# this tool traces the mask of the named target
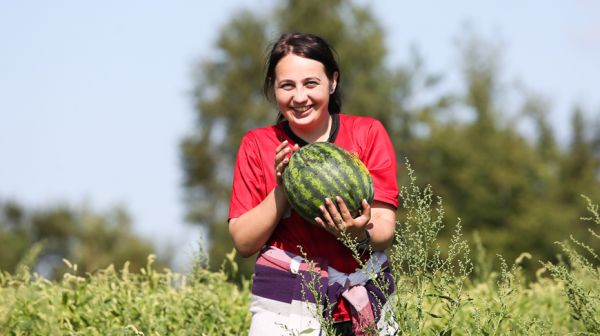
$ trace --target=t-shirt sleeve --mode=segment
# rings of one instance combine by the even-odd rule
[[[232,189],[228,219],[239,217],[256,206],[266,197],[265,190],[265,180],[262,167],[260,153],[257,143],[249,133],[244,136],[241,142],[237,155],[234,170]]]
[[[389,135],[380,121],[374,120],[367,133],[363,161],[367,167],[372,177],[374,186],[374,199],[392,205],[397,208],[399,204],[398,195],[399,192],[397,182],[397,166],[395,152]]]

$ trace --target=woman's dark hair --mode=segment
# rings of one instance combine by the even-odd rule
[[[334,51],[325,40],[318,36],[312,34],[295,32],[282,34],[274,44],[267,59],[266,68],[266,73],[263,86],[263,91],[268,100],[274,100],[274,92],[275,70],[277,64],[283,57],[291,53],[299,56],[317,61],[323,64],[327,77],[332,81],[335,72],[338,72],[337,82],[334,91],[330,96],[328,110],[330,114],[340,113],[341,107],[340,79],[341,75],[339,68],[334,55]],[[280,114],[277,121],[281,121],[282,117]]]

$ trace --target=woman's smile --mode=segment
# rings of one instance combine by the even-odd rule
[[[297,114],[303,114],[308,111],[314,106],[312,105],[309,105],[305,106],[292,106],[291,109]]]

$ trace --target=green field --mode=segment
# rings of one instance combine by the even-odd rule
[[[532,258],[526,252],[512,262],[496,256],[501,267],[493,271],[484,261],[485,251],[476,240],[476,251],[471,251],[460,230],[460,223],[446,226],[441,201],[433,198],[430,187],[417,187],[413,179],[410,185],[402,188],[400,195],[404,206],[403,217],[398,223],[396,242],[389,253],[397,288],[393,300],[393,316],[385,316],[386,321],[397,326],[401,335],[600,335],[600,276],[598,252],[573,239],[557,244],[557,253],[562,253],[563,261],[559,263],[539,261],[539,269],[533,281],[523,274],[520,265]],[[150,256],[146,267],[139,272],[130,272],[127,265],[119,269],[111,267],[83,276],[77,276],[77,266],[64,261],[71,271],[59,281],[50,281],[30,272],[25,261],[13,275],[5,272],[0,275],[0,335],[246,335],[249,325],[249,279],[238,285],[228,281],[237,273],[233,252],[228,256],[219,272],[208,271],[205,254],[198,253],[190,272],[183,274],[153,268],[154,257]],[[595,239],[600,239],[597,229],[600,224],[598,206],[588,200],[590,235]],[[450,229],[452,238],[442,249],[437,242],[438,232]],[[296,335],[302,331],[289,331]]]

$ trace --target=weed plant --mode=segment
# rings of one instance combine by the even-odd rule
[[[600,269],[598,266],[600,263],[599,251],[595,251],[590,245],[584,243],[571,236],[569,241],[557,243],[567,257],[568,265],[566,263],[554,264],[547,262],[544,265],[556,280],[563,285],[562,293],[567,298],[571,311],[572,318],[582,323],[588,333],[600,335]],[[596,229],[600,228],[600,216],[598,204],[594,204],[589,198],[583,196],[586,200],[588,205],[587,208],[591,215],[590,217],[584,217],[580,219],[596,225]],[[592,228],[588,228],[591,237],[600,241],[600,231],[597,231]]]
[[[431,186],[419,187],[414,172],[407,161],[409,184],[400,188],[400,198],[402,207],[396,230],[395,243],[387,252],[395,283],[395,292],[389,297],[377,329],[366,334],[379,335],[537,335],[598,334],[598,274],[598,269],[567,244],[559,243],[571,261],[572,268],[562,265],[543,264],[551,271],[552,278],[545,277],[546,268],[539,269],[536,282],[528,282],[521,265],[532,256],[525,251],[510,265],[501,255],[497,255],[501,269],[493,271],[482,243],[477,235],[474,237],[476,249],[475,264],[472,260],[470,246],[463,236],[460,218],[451,229],[450,239],[445,247],[440,246],[438,236],[446,227],[442,199],[434,196]],[[341,241],[348,246],[363,267],[360,257],[362,253],[356,247],[356,241],[342,234]],[[573,243],[595,259],[599,256],[590,247],[572,239]],[[375,274],[370,274],[370,279],[382,289],[388,285]],[[589,219],[598,223],[598,208],[589,207],[594,216]],[[335,335],[327,327],[322,334]],[[589,231],[597,238],[597,232]]]
[[[153,268],[154,256],[149,256],[147,266],[138,273],[131,273],[126,263],[119,272],[113,266],[85,276],[74,275],[78,267],[65,261],[72,273],[66,273],[60,282],[52,282],[24,269],[16,275],[5,273],[0,274],[0,335],[246,335],[249,327],[249,291],[247,287],[241,288],[226,281],[227,276],[222,272],[211,272],[198,264],[188,277],[166,269],[159,271]]]

